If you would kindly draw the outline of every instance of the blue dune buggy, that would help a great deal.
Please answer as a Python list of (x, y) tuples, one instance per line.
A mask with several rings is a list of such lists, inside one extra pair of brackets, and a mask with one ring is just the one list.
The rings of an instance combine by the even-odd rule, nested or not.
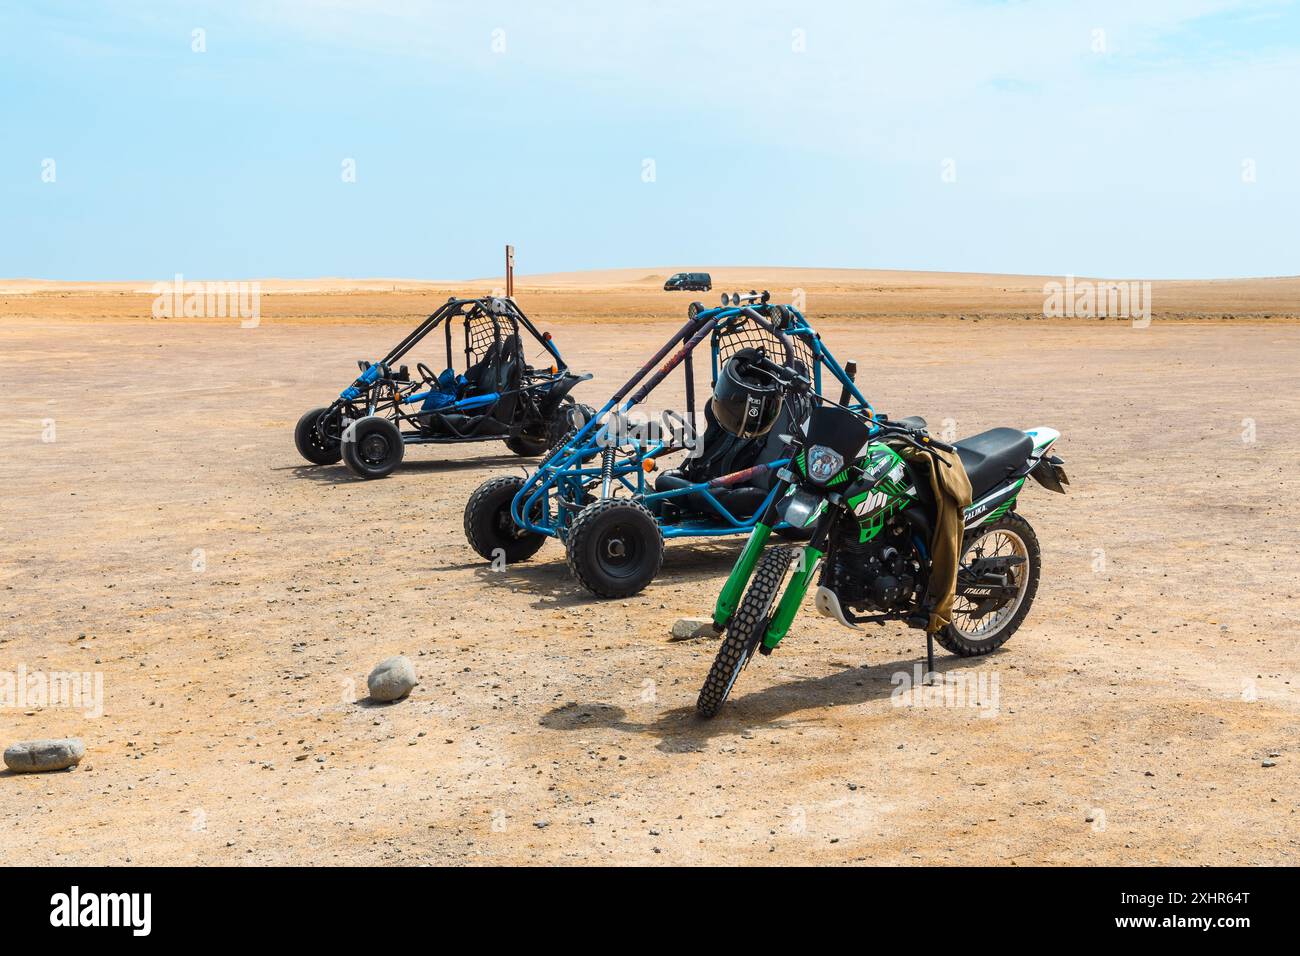
[[(496, 477), (479, 486), (467, 503), (463, 522), (469, 543), (484, 559), (518, 561), (530, 559), (550, 536), (564, 541), (571, 573), (593, 594), (607, 598), (636, 595), (657, 575), (663, 561), (663, 538), (748, 534), (775, 494), (776, 472), (789, 461), (784, 452), (794, 425), (808, 415), (806, 396), (788, 396), (775, 425), (763, 437), (740, 439), (718, 426), (706, 401), (704, 434), (696, 435), (693, 350), (707, 338), (711, 347), (712, 384), (728, 359), (744, 348), (757, 351), (796, 370), (820, 394), (824, 371), (841, 385), (840, 402), (875, 413), (853, 382), (854, 364), (842, 368), (796, 308), (770, 303), (768, 292), (745, 295), (723, 296), (720, 309), (692, 303), (687, 322), (592, 418), (564, 440), (532, 475)], [(685, 415), (665, 411), (660, 423), (632, 424), (628, 416), (680, 364), (685, 374)], [(684, 451), (690, 454), (677, 466), (660, 471), (660, 459)], [(782, 525), (777, 532), (798, 539), (801, 531)]]
[[(592, 377), (570, 372), (549, 334), (540, 332), (511, 298), (460, 299), (451, 297), (378, 362), (359, 361), (360, 375), (329, 407), (312, 409), (302, 416), (295, 429), (295, 446), (305, 459), (320, 466), (341, 460), (360, 478), (381, 478), (391, 473), (403, 459), (405, 445), (501, 440), (519, 456), (538, 456), (549, 450), (570, 431), (586, 423), (593, 410), (575, 403), (569, 392), (578, 383)], [(399, 360), (439, 328), (445, 344), (445, 368), (437, 374), (423, 362), (416, 363), (416, 377)], [(522, 334), (532, 337), (548, 360), (545, 368), (532, 367), (525, 353)], [(455, 372), (453, 354), (463, 339), (464, 371)]]

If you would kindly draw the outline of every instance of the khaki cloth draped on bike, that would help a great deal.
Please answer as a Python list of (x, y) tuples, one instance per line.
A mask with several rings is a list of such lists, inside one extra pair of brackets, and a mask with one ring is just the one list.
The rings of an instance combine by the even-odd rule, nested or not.
[(935, 524), (931, 544), (931, 567), (928, 588), (921, 607), (929, 610), (927, 633), (934, 633), (950, 623), (964, 531), (964, 509), (972, 503), (972, 489), (963, 464), (956, 453), (935, 451), (950, 467), (937, 464), (929, 454), (914, 451), (910, 457), (920, 471), (928, 473), (936, 504)]

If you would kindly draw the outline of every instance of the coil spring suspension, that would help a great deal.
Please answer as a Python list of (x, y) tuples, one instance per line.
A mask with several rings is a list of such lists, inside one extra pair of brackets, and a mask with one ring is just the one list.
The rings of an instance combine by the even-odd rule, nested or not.
[(615, 449), (611, 446), (604, 449), (602, 453), (602, 498), (606, 498), (610, 497), (615, 456)]

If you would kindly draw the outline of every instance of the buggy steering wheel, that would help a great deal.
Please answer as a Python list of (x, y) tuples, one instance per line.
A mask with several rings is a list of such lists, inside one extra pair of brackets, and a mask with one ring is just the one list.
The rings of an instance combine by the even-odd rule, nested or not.
[(436, 383), (437, 377), (422, 361), (416, 364), (416, 368), (419, 373), (427, 383), (432, 384)]

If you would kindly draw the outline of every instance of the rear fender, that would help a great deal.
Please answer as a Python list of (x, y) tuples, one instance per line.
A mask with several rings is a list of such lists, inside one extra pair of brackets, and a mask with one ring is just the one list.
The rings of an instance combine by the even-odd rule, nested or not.
[(548, 416), (553, 412), (576, 385), (593, 378), (592, 372), (579, 376), (567, 373), (547, 390), (545, 396), (540, 404), (542, 412)]
[(1064, 494), (1069, 481), (1063, 467), (1063, 460), (1048, 453), (1060, 435), (1059, 431), (1045, 426), (1040, 426), (1026, 431), (1034, 442), (1034, 448), (1026, 465), (1024, 473), (1033, 477), (1040, 484), (1049, 490)]
[(1063, 467), (1063, 460), (1055, 456), (1045, 456), (1030, 470), (1030, 475), (1040, 484), (1049, 490), (1059, 493), (1065, 494), (1065, 486), (1070, 483)]

